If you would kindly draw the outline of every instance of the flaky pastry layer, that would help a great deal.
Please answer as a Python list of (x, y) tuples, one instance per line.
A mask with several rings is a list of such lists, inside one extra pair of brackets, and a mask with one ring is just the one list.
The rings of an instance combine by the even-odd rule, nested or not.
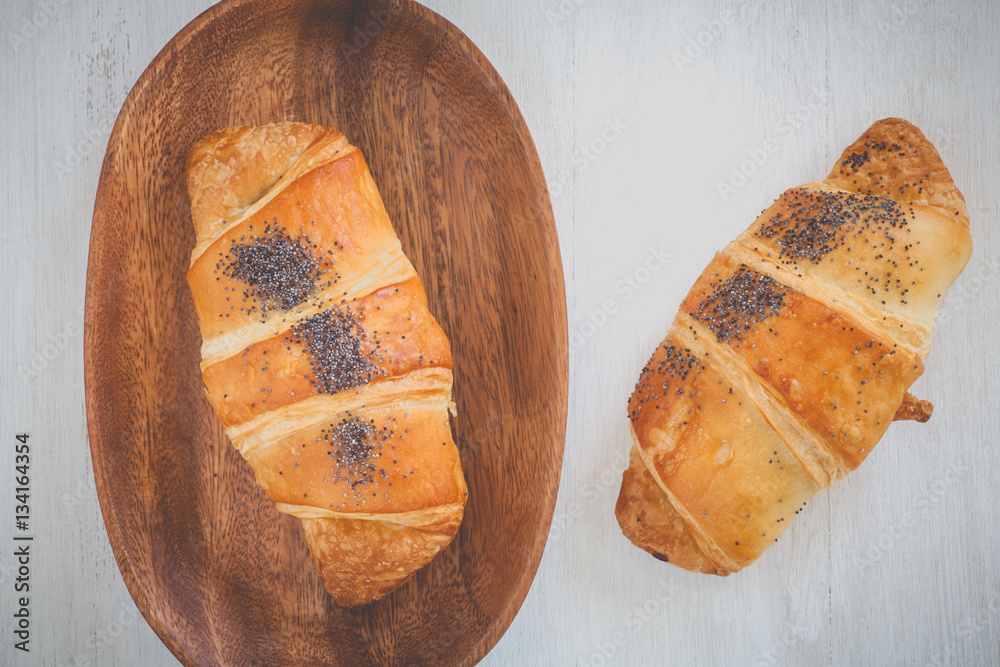
[(188, 164), (188, 185), (197, 240), (187, 277), (202, 331), (202, 372), (208, 398), (231, 440), (253, 469), (259, 484), (282, 511), (301, 519), (324, 586), (340, 605), (359, 605), (382, 597), (404, 581), (452, 541), (462, 520), (467, 490), (451, 428), (452, 355), (449, 341), (429, 311), (423, 285), (403, 252), (362, 154), (338, 130), (301, 123), (282, 123), (268, 126), (228, 128), (208, 136), (192, 149)]
[(628, 406), (634, 445), (615, 511), (625, 536), (652, 555), (692, 571), (725, 575), (746, 567), (777, 539), (809, 498), (861, 465), (894, 419), (927, 420), (932, 406), (909, 395), (906, 390), (922, 374), (936, 314), (944, 292), (960, 274), (972, 251), (965, 203), (935, 149), (914, 126), (897, 118), (877, 122), (845, 151), (826, 180), (787, 190), (710, 263), (687, 295), (667, 336), (644, 368)]

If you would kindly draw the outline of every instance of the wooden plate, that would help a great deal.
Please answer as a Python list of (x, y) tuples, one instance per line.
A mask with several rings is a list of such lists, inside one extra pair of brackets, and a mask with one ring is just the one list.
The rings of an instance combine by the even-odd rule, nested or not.
[[(512, 621), (533, 579), (548, 532), (558, 485), (567, 410), (567, 333), (564, 289), (555, 228), (540, 163), (520, 113), (501, 79), (467, 37), (441, 17), (409, 1), (238, 0), (217, 5), (193, 21), (163, 49), (130, 92), (111, 135), (96, 199), (88, 270), (85, 352), (88, 425), (97, 487), (109, 538), (131, 595), (151, 626), (182, 663), (193, 665), (473, 664), (489, 651)], [(338, 127), (363, 150), (404, 247), (425, 283), (432, 311), (451, 338), (455, 361), (456, 433), (471, 496), (455, 543), (394, 594), (363, 609), (337, 608), (321, 587), (297, 519), (278, 513), (225, 437), (202, 391), (198, 368), (200, 337), (185, 275), (194, 238), (184, 180), (184, 155), (196, 140), (219, 127), (298, 119)]]

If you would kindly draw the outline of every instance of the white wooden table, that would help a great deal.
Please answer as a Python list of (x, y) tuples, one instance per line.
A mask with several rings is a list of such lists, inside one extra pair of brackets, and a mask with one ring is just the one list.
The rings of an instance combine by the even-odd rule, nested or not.
[[(1000, 295), (1000, 46), (1000, 8), (996, 3), (856, 0), (824, 3), (651, 0), (433, 0), (427, 3), (466, 32), (507, 81), (532, 131), (549, 181), (562, 248), (571, 331), (569, 423), (561, 490), (549, 542), (534, 584), (516, 620), (484, 665), (563, 664), (873, 664), (1000, 664), (1000, 357), (995, 353)], [(625, 405), (641, 366), (661, 338), (684, 293), (710, 257), (787, 187), (825, 176), (837, 155), (873, 121), (892, 114), (912, 120), (936, 143), (969, 205), (976, 252), (944, 303), (932, 354), (914, 392), (937, 405), (929, 424), (896, 423), (863, 467), (810, 504), (781, 541), (750, 569), (725, 579), (688, 574), (649, 557), (622, 538), (612, 512), (629, 442)], [(82, 317), (88, 240), (99, 167), (112, 123), (129, 88), (167, 40), (210, 4), (207, 0), (19, 0), (0, 4), (0, 214), (4, 334), (0, 340), (0, 517), (0, 665), (169, 665), (177, 663), (137, 612), (121, 580), (101, 520), (89, 459), (83, 398)], [(15, 652), (12, 529), (15, 433), (30, 431), (33, 451), (32, 651)], [(759, 167), (734, 174), (754, 155)]]

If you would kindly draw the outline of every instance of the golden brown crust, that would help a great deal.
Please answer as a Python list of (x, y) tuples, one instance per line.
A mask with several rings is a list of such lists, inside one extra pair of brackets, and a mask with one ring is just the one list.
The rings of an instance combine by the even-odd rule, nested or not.
[(901, 421), (906, 420), (917, 421), (921, 423), (926, 423), (932, 415), (933, 411), (933, 407), (932, 402), (916, 398), (908, 392), (904, 396), (903, 400), (894, 417), (894, 420)]
[(323, 519), (303, 519), (303, 525), (310, 550), (318, 566), (321, 582), (334, 600), (342, 606), (359, 606), (380, 599), (401, 585), (450, 543), (457, 531), (461, 518), (460, 511), (457, 518), (443, 530), (429, 530), (414, 528), (386, 521)]
[[(907, 388), (923, 373), (923, 363), (917, 356), (799, 292), (719, 253), (698, 279), (680, 308), (694, 319), (694, 332), (728, 347), (747, 372), (751, 372), (780, 394), (788, 408), (799, 416), (852, 469), (857, 468), (885, 432)], [(759, 307), (740, 310), (745, 301), (767, 302), (763, 308)], [(763, 318), (753, 323), (753, 314)]]
[(630, 466), (625, 470), (616, 508), (616, 515), (623, 533), (635, 544), (657, 558), (691, 571), (709, 574), (722, 574), (716, 565), (702, 551), (681, 517), (676, 511), (645, 466), (637, 448), (633, 447), (630, 453)]
[(852, 144), (845, 149), (824, 182), (847, 191), (882, 196), (900, 203), (936, 207), (968, 224), (965, 202), (937, 151), (917, 127), (900, 118), (886, 118), (875, 123)]
[[(356, 513), (390, 515), (464, 503), (466, 491), (457, 450), (452, 446), (447, 412), (441, 404), (432, 401), (423, 404), (389, 405), (373, 409), (364, 407), (328, 417), (307, 428), (298, 430), (266, 447), (258, 449), (247, 458), (256, 473), (258, 483), (274, 502), (301, 507), (314, 507), (344, 514)], [(347, 433), (349, 447), (342, 446), (345, 437), (334, 437), (339, 433)]]
[(259, 200), (300, 160), (310, 147), (335, 151), (348, 145), (342, 133), (330, 128), (299, 123), (281, 123), (273, 125), (222, 129), (204, 138), (193, 147), (188, 157), (188, 188), (192, 205), (192, 218), (199, 243), (214, 240), (239, 214)]
[(922, 372), (936, 310), (944, 292), (964, 267), (972, 249), (964, 203), (937, 153), (918, 130), (904, 121), (889, 119), (877, 123), (846, 151), (826, 181), (788, 190), (706, 268), (687, 296), (669, 333), (643, 370), (628, 406), (635, 446), (615, 511), (626, 537), (648, 552), (691, 571), (726, 574), (751, 564), (780, 534), (807, 499), (861, 464), (893, 419), (927, 419), (931, 405), (913, 398), (905, 391)]
[(203, 334), (202, 369), (208, 397), (225, 429), (279, 510), (301, 518), (324, 585), (339, 604), (361, 605), (392, 591), (451, 541), (461, 521), (467, 490), (450, 427), (452, 360), (448, 339), (428, 310), (424, 289), (401, 248), (361, 153), (334, 129), (297, 123), (225, 129), (205, 138), (191, 151), (188, 182), (197, 241), (188, 278)]
[[(234, 352), (232, 341), (273, 335), (289, 321), (323, 311), (332, 299), (362, 295), (372, 288), (371, 279), (392, 281), (393, 274), (380, 271), (393, 269), (392, 260), (403, 259), (397, 238), (380, 199), (367, 193), (368, 169), (359, 150), (343, 150), (339, 158), (323, 164), (288, 184), (265, 205), (217, 237), (193, 263), (188, 276), (208, 355), (220, 352), (212, 344), (218, 340), (221, 350)], [(297, 260), (301, 289), (284, 292), (263, 289), (240, 280), (250, 271), (248, 254), (263, 242)], [(407, 278), (415, 274), (406, 262)]]
[[(749, 564), (779, 537), (800, 507), (820, 489), (804, 468), (770, 423), (771, 404), (751, 393), (752, 382), (734, 373), (717, 354), (709, 350), (686, 329), (676, 323), (644, 369), (629, 405), (636, 440), (647, 468), (704, 553), (721, 572), (734, 572)], [(661, 550), (668, 558), (682, 560), (679, 554)]]
[[(358, 354), (370, 363), (372, 367), (356, 382), (366, 384), (402, 376), (422, 368), (451, 368), (452, 362), (450, 347), (446, 337), (427, 309), (425, 293), (418, 276), (404, 282), (386, 286), (362, 298), (335, 304), (332, 309), (348, 321), (359, 341)], [(203, 373), (209, 399), (225, 428), (246, 422), (266, 412), (318, 395), (321, 388), (315, 381), (311, 358), (305, 342), (293, 329), (250, 345), (237, 354), (205, 367)]]
[(901, 204), (884, 197), (846, 192), (825, 184), (809, 184), (785, 191), (735, 242), (762, 263), (777, 265), (806, 279), (829, 300), (853, 300), (884, 323), (910, 347), (927, 352), (933, 320), (945, 291), (963, 269), (971, 253), (971, 240), (965, 220), (944, 214), (940, 209), (908, 203)]

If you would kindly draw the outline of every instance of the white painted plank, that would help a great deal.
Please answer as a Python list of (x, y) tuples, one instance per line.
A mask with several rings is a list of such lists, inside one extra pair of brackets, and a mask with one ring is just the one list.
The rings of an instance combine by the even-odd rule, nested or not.
[[(985, 3), (879, 2), (799, 3), (554, 0), (487, 3), (435, 0), (427, 4), (464, 30), (495, 65), (523, 109), (551, 185), (566, 278), (571, 332), (571, 399), (563, 479), (550, 543), (522, 611), (484, 664), (998, 664), (1000, 657), (1000, 511), (993, 492), (1000, 486), (1000, 416), (997, 395), (1000, 366), (987, 336), (998, 327), (1000, 127), (1000, 8)], [(875, 119), (896, 114), (914, 121), (937, 144), (969, 204), (976, 247), (968, 269), (947, 297), (926, 372), (914, 389), (937, 405), (929, 424), (896, 424), (863, 468), (811, 503), (792, 529), (751, 569), (723, 580), (692, 575), (650, 559), (621, 537), (612, 512), (629, 440), (624, 406), (640, 368), (665, 331), (684, 293), (710, 257), (786, 187), (824, 176), (841, 150)], [(0, 663), (34, 665), (176, 665), (134, 608), (114, 563), (93, 489), (83, 407), (81, 318), (89, 227), (101, 156), (114, 117), (127, 91), (162, 45), (209, 2), (50, 1), (0, 4), (0, 130), (3, 134), (0, 247), (7, 334), (0, 339), (0, 439), (27, 428), (35, 443), (37, 550), (34, 566), (37, 652), (14, 657), (8, 637), (0, 647)], [(10, 541), (0, 549), (0, 617), (12, 614)], [(725, 198), (717, 187), (754, 156), (761, 164)], [(12, 487), (10, 466), (0, 466), (0, 489)]]

